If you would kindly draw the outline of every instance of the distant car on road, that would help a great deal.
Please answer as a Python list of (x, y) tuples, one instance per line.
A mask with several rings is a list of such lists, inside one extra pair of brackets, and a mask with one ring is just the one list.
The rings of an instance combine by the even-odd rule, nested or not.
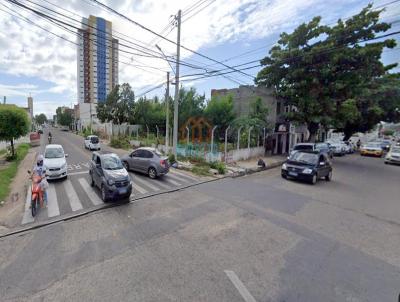
[(391, 141), (389, 140), (384, 140), (380, 142), (381, 144), (382, 149), (385, 151), (389, 151), (391, 146)]
[(344, 143), (340, 142), (332, 142), (334, 141), (330, 142), (329, 143), (333, 150), (333, 155), (336, 156), (344, 156), (346, 153), (346, 147)]
[(98, 136), (94, 135), (88, 135), (84, 140), (84, 146), (86, 149), (93, 150), (100, 150), (100, 142)]
[(382, 157), (383, 153), (383, 150), (380, 142), (370, 142), (360, 147), (360, 155), (363, 156), (367, 155), (374, 156)]
[(329, 143), (316, 143), (315, 145), (315, 149), (320, 152), (323, 153), (327, 154), (330, 158), (333, 158), (333, 149), (330, 145)]
[(170, 165), (167, 157), (161, 154), (157, 149), (153, 148), (142, 147), (135, 150), (128, 155), (122, 156), (122, 161), (127, 171), (132, 170), (148, 174), (149, 177), (153, 179), (168, 173)]
[(299, 151), (319, 151), (319, 152), (327, 154), (328, 156), (332, 158), (333, 154), (332, 150), (329, 145), (330, 144), (324, 143), (297, 143), (293, 148), (289, 155), (291, 155), (296, 152)]
[(395, 164), (400, 164), (400, 146), (392, 146), (388, 153), (387, 154), (385, 158), (385, 164), (390, 164), (388, 163)]
[(92, 159), (90, 163), (90, 168), (89, 173), (91, 180), (91, 186), (97, 186), (101, 191), (102, 200), (106, 202), (110, 200), (125, 199), (129, 199), (132, 192), (132, 183), (129, 174), (122, 164), (120, 158), (114, 153), (102, 151), (97, 151), (92, 153)]
[(286, 179), (289, 178), (293, 178), (306, 181), (312, 184), (316, 183), (318, 179), (323, 178), (327, 181), (330, 181), (332, 178), (332, 167), (329, 159), (325, 153), (305, 151), (299, 151), (292, 154), (286, 162), (282, 165), (281, 172), (281, 176)]
[(68, 174), (67, 173), (67, 166), (66, 157), (68, 157), (68, 154), (65, 154), (62, 146), (57, 144), (50, 144), (46, 146), (44, 153), (44, 165), (47, 171), (46, 173), (48, 179), (56, 179), (67, 178)]

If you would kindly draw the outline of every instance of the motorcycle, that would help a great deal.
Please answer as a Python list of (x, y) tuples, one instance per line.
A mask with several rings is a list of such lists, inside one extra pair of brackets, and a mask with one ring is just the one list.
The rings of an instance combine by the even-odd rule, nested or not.
[[(38, 175), (35, 174), (31, 176), (32, 181), (31, 188), (31, 213), (33, 218), (37, 214), (38, 206), (42, 207), (43, 201), (43, 197), (42, 190), (40, 185), (42, 178)], [(28, 171), (29, 175), (32, 172)]]

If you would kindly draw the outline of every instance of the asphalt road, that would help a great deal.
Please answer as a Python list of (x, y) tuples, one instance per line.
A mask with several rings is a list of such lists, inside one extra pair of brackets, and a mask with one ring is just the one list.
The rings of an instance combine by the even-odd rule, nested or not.
[[(48, 207), (40, 210), (36, 216), (32, 217), (30, 207), (30, 189), (28, 188), (25, 204), (25, 209), (21, 219), (21, 225), (28, 225), (34, 223), (42, 223), (51, 220), (64, 218), (66, 216), (81, 214), (87, 211), (106, 206), (101, 199), (100, 189), (90, 187), (89, 166), (92, 152), (84, 148), (84, 138), (73, 133), (61, 131), (55, 128), (50, 128), (53, 138), (52, 143), (62, 145), (66, 154), (68, 154), (67, 160), (68, 168), (68, 179), (53, 180), (49, 181), (48, 198)], [(131, 179), (133, 180), (133, 192), (130, 197), (131, 200), (158, 193), (176, 189), (197, 183), (203, 180), (203, 178), (188, 174), (171, 168), (169, 173), (163, 177), (154, 180), (143, 174), (130, 172)], [(48, 141), (48, 128), (41, 137), (41, 144), (39, 152), (43, 154)], [(117, 152), (120, 156), (129, 152), (127, 151), (113, 150), (105, 145), (101, 145), (102, 150)]]
[(400, 166), (386, 166), (381, 159), (352, 155), (335, 159), (333, 182), (320, 181), (315, 186), (282, 179), (278, 169), (233, 179), (229, 178), (197, 186), (180, 191), (140, 200), (134, 203), (104, 210), (80, 218), (0, 239), (0, 295), (2, 301), (227, 301), (247, 302), (274, 301), (364, 301), (382, 302), (397, 301), (400, 290)]

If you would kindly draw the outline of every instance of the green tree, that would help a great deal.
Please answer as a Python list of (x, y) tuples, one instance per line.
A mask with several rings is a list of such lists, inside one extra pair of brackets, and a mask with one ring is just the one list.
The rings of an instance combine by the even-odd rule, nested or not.
[[(203, 116), (205, 104), (205, 95), (200, 95), (197, 93), (195, 88), (191, 87), (190, 89), (186, 89), (182, 87), (179, 91), (179, 125), (183, 125), (190, 117), (194, 117)], [(172, 104), (171, 112), (173, 117), (173, 101)]]
[(134, 99), (134, 93), (128, 83), (125, 83), (121, 85), (116, 85), (113, 89), (109, 94), (105, 102), (98, 103), (96, 111), (97, 111), (97, 116), (102, 123), (111, 121), (116, 124), (121, 124), (133, 120), (135, 102)]
[(232, 124), (232, 123), (235, 118), (233, 103), (233, 98), (231, 94), (226, 96), (220, 96), (212, 97), (205, 108), (204, 113), (206, 117), (213, 125), (219, 125), (218, 132), (223, 133), (228, 126)]
[(34, 118), (37, 124), (41, 125), (45, 123), (46, 121), (47, 123), (47, 118), (45, 114), (43, 113), (42, 113), (38, 115), (35, 115), (35, 118)]
[(148, 125), (154, 131), (157, 125), (160, 129), (164, 128), (165, 124), (165, 119), (166, 115), (165, 108), (165, 103), (159, 101), (157, 97), (150, 99), (146, 99), (145, 97), (138, 100), (135, 105), (135, 111), (134, 120), (136, 124), (144, 125)]
[(385, 47), (392, 48), (397, 44), (391, 38), (383, 41), (364, 43), (365, 41), (374, 39), (378, 33), (384, 32), (391, 28), (389, 24), (380, 22), (379, 17), (382, 10), (373, 10), (370, 4), (359, 13), (345, 21), (340, 20), (332, 27), (320, 25), (321, 17), (316, 17), (307, 24), (302, 24), (290, 34), (282, 33), (277, 45), (271, 48), (269, 55), (262, 60), (261, 64), (265, 66), (258, 74), (255, 80), (257, 84), (275, 88), (277, 95), (296, 107), (296, 111), (288, 113), (287, 117), (291, 120), (306, 124), (310, 133), (310, 140), (314, 139), (319, 126), (329, 127), (333, 126), (340, 130), (346, 129), (347, 124), (359, 124), (359, 119), (366, 117), (359, 110), (376, 112), (375, 104), (362, 101), (362, 96), (366, 88), (371, 82), (387, 73), (394, 65), (384, 66), (380, 60), (382, 52)]
[(0, 141), (10, 141), (11, 147), (11, 152), (13, 158), (15, 155), (14, 140), (19, 138), (25, 135), (29, 132), (30, 124), (27, 113), (25, 110), (14, 105), (0, 105)]
[(73, 117), (72, 110), (68, 108), (62, 107), (58, 107), (56, 110), (57, 120), (58, 124), (62, 125), (63, 126), (70, 126), (73, 120)]

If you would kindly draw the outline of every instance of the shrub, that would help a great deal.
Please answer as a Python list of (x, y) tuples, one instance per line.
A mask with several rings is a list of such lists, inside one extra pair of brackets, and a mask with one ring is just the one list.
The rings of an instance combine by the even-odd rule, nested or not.
[(132, 148), (131, 147), (128, 138), (123, 136), (119, 136), (117, 137), (112, 137), (110, 142), (110, 146), (115, 148), (119, 148), (128, 150)]
[(217, 170), (219, 174), (225, 174), (226, 172), (226, 167), (224, 163), (222, 162), (216, 162), (218, 161), (210, 163), (210, 168), (215, 169)]
[(175, 163), (176, 162), (175, 155), (171, 153), (171, 154), (168, 155), (168, 160), (170, 163), (171, 164)]

